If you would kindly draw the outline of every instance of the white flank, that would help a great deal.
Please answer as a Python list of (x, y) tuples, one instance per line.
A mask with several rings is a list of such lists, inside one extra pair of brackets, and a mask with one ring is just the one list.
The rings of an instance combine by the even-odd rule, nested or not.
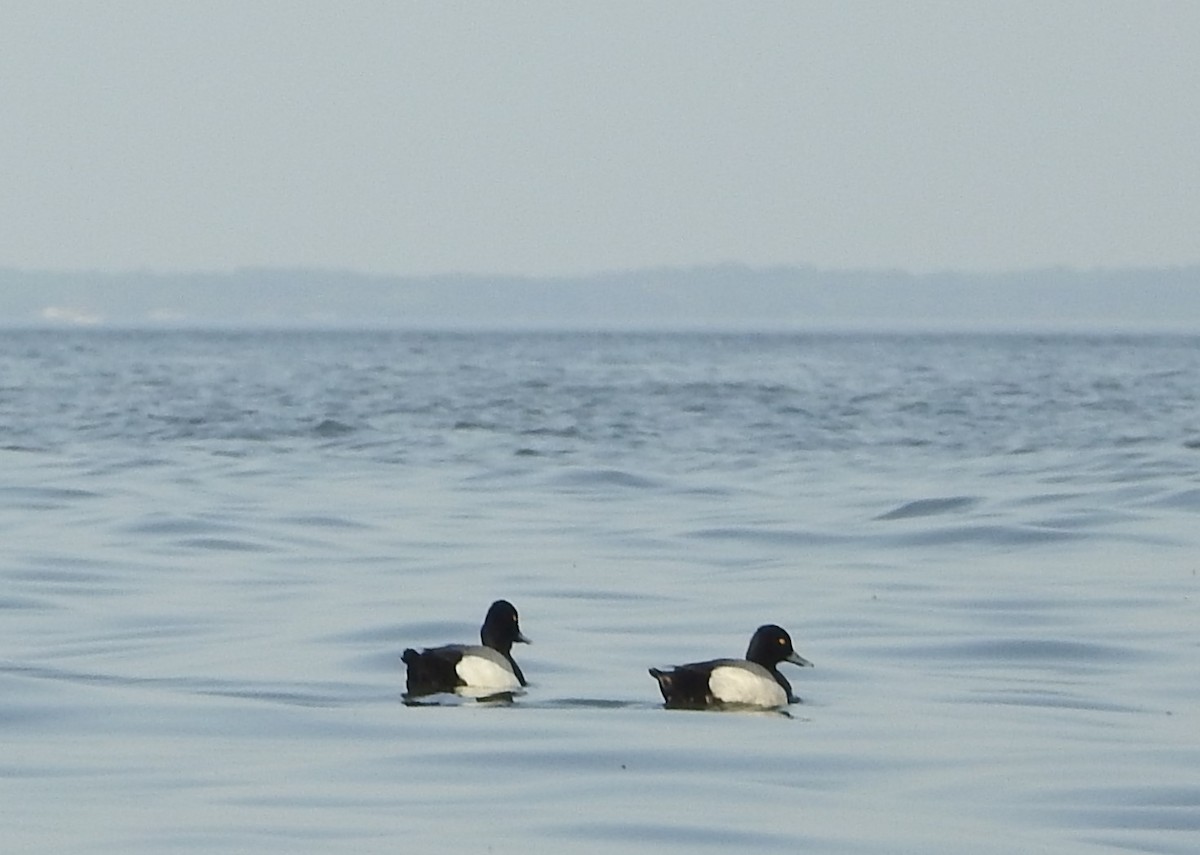
[(710, 673), (709, 687), (714, 697), (723, 703), (752, 705), (763, 707), (781, 707), (788, 703), (787, 695), (782, 687), (764, 668), (753, 663), (719, 666)]
[(510, 690), (520, 688), (520, 684), (505, 658), (495, 651), (485, 647), (473, 647), (464, 654), (456, 666), (456, 672), (469, 688), (481, 688), (495, 690)]

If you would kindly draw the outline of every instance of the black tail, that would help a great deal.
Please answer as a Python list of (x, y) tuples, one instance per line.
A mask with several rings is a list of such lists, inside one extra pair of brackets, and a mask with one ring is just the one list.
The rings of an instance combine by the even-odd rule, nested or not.
[(453, 691), (463, 681), (458, 677), (455, 667), (460, 654), (450, 648), (434, 648), (426, 650), (405, 649), (401, 658), (407, 667), (406, 684), (409, 693), (419, 695)]
[(707, 672), (683, 667), (679, 667), (668, 672), (655, 668), (648, 669), (650, 674), (656, 679), (667, 707), (688, 708), (703, 708), (710, 702)]
[(670, 702), (673, 694), (674, 682), (672, 674), (656, 668), (650, 668), (649, 673), (657, 681), (661, 693), (665, 702)]

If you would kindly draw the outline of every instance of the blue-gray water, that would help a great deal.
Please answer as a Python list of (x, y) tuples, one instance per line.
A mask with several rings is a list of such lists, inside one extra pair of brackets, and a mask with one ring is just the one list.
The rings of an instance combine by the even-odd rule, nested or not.
[[(541, 852), (1195, 852), (1200, 838), (1200, 339), (1186, 337), (549, 335), (7, 331), (0, 338), (0, 848), (6, 852), (448, 851)], [(803, 702), (790, 715), (664, 711), (646, 667), (743, 652), (751, 630), (764, 621), (785, 625), (816, 669), (785, 668)], [(404, 706), (402, 648), (474, 638), (488, 602), (511, 598), (534, 645), (515, 650), (532, 686), (513, 705)]]

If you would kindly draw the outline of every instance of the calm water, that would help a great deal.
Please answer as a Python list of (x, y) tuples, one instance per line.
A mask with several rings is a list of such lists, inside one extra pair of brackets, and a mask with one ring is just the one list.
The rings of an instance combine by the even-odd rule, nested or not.
[[(0, 333), (0, 849), (6, 852), (360, 851), (629, 852), (1196, 852), (1200, 839), (1200, 338), (739, 336), (32, 332)], [(764, 621), (784, 624), (815, 668), (787, 672), (804, 703), (783, 714), (666, 712), (646, 667), (742, 652), (752, 629)], [(512, 705), (404, 706), (402, 647), (473, 639), (488, 602), (511, 598), (534, 645), (516, 651), (532, 687)]]

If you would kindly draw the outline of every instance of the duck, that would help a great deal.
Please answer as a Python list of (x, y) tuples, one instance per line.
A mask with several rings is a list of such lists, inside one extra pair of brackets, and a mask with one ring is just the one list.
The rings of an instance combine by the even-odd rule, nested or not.
[(753, 634), (744, 659), (718, 659), (681, 665), (668, 670), (649, 668), (649, 674), (657, 680), (667, 708), (699, 709), (726, 706), (751, 707), (774, 709), (798, 702), (788, 681), (776, 668), (779, 663), (787, 662), (812, 668), (814, 664), (795, 652), (791, 636), (779, 625), (767, 624), (757, 628)]
[(532, 643), (521, 633), (517, 609), (509, 601), (501, 599), (491, 603), (480, 630), (481, 645), (453, 644), (419, 650), (407, 648), (400, 657), (407, 667), (407, 694), (412, 697), (449, 692), (472, 695), (507, 693), (527, 687), (527, 680), (510, 653), (514, 643)]

